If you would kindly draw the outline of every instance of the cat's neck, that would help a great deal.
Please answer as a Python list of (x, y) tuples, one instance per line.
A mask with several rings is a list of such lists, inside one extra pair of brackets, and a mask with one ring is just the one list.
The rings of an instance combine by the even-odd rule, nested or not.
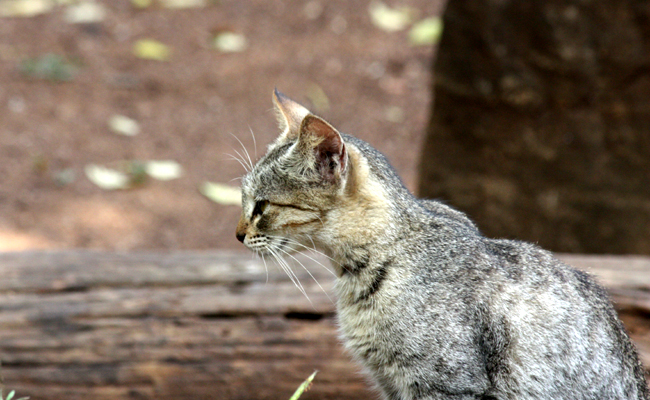
[(332, 230), (325, 230), (321, 238), (321, 245), (325, 251), (334, 261), (334, 265), (339, 276), (354, 272), (385, 261), (387, 250), (395, 244), (403, 227), (397, 214), (402, 207), (396, 207), (394, 195), (387, 190), (387, 186), (381, 177), (374, 175), (371, 166), (360, 150), (354, 147), (349, 149), (350, 169), (344, 192), (337, 206), (327, 214), (327, 224), (333, 226)]

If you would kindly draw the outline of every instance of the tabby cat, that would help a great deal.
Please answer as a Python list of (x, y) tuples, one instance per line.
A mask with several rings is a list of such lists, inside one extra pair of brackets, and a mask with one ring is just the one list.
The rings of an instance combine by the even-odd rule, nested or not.
[(281, 132), (258, 163), (242, 178), (242, 215), (236, 231), (237, 238), (258, 255), (289, 253), (314, 245), (330, 257), (337, 277), (337, 314), (345, 346), (371, 377), (386, 400), (431, 399), (648, 399), (649, 393), (640, 360), (605, 291), (586, 274), (564, 264), (548, 252), (528, 243), (485, 238), (467, 216), (437, 201), (417, 199), (406, 189), (384, 156), (365, 142), (337, 131), (330, 124), (276, 91), (273, 95)]

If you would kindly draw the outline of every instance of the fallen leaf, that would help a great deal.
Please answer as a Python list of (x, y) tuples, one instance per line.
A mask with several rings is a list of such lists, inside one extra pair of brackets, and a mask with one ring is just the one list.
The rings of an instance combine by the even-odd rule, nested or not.
[(51, 11), (55, 4), (49, 0), (0, 0), (0, 17), (31, 17)]
[(170, 48), (166, 45), (158, 41), (151, 39), (141, 39), (134, 44), (133, 51), (136, 56), (143, 59), (153, 60), (160, 61), (166, 61), (170, 58), (171, 52)]
[(146, 163), (139, 160), (132, 160), (128, 161), (125, 161), (121, 163), (122, 168), (127, 174), (129, 178), (129, 183), (131, 187), (136, 186), (140, 186), (146, 183), (146, 182), (149, 177), (146, 170)]
[(177, 162), (172, 160), (158, 160), (154, 161), (147, 161), (145, 164), (145, 170), (147, 174), (151, 177), (155, 179), (164, 181), (176, 179), (182, 177), (182, 169), (181, 165)]
[(226, 53), (240, 52), (245, 50), (248, 46), (247, 40), (245, 36), (241, 34), (227, 31), (222, 31), (214, 36), (213, 41), (213, 46), (220, 51)]
[(303, 12), (306, 18), (310, 20), (314, 20), (318, 18), (323, 14), (324, 8), (321, 2), (317, 0), (312, 0), (308, 2), (303, 6)]
[(163, 6), (163, 7), (175, 9), (206, 7), (206, 0), (160, 0)]
[(138, 122), (130, 118), (123, 115), (113, 115), (108, 122), (110, 129), (116, 133), (127, 136), (135, 136), (140, 132), (140, 128)]
[(310, 387), (312, 382), (318, 371), (314, 371), (298, 388), (294, 393), (289, 400), (298, 400), (303, 393), (304, 392)]
[(372, 2), (369, 8), (371, 19), (374, 25), (383, 30), (390, 32), (400, 31), (406, 28), (412, 21), (414, 12), (412, 8), (406, 7), (392, 8), (381, 2)]
[(385, 119), (390, 122), (396, 123), (400, 123), (404, 121), (404, 111), (401, 107), (395, 106), (391, 106), (385, 109)]
[(201, 194), (202, 194), (212, 201), (225, 205), (236, 205), (241, 206), (241, 190), (240, 188), (218, 183), (208, 182), (204, 182), (199, 189)]
[(321, 112), (329, 111), (330, 103), (329, 99), (322, 87), (315, 83), (311, 83), (307, 88), (306, 95), (315, 107), (316, 111)]
[(68, 23), (75, 24), (85, 24), (96, 23), (104, 20), (106, 12), (102, 4), (91, 1), (83, 1), (66, 7), (65, 18)]
[(127, 189), (130, 185), (130, 179), (128, 175), (119, 171), (94, 164), (85, 165), (84, 171), (89, 180), (102, 189), (106, 190)]
[(153, 0), (131, 0), (132, 5), (137, 8), (143, 9), (149, 7), (153, 2)]
[(409, 33), (409, 40), (412, 45), (432, 45), (438, 42), (443, 32), (443, 23), (441, 17), (430, 17), (422, 20), (413, 25)]
[(74, 182), (76, 178), (76, 174), (74, 169), (70, 168), (60, 170), (56, 171), (52, 174), (52, 178), (56, 185), (61, 186), (65, 186), (70, 184)]
[(55, 81), (68, 81), (72, 79), (78, 70), (78, 68), (73, 64), (60, 55), (49, 53), (36, 58), (27, 59), (22, 61), (19, 68), (23, 74), (33, 78), (44, 79)]

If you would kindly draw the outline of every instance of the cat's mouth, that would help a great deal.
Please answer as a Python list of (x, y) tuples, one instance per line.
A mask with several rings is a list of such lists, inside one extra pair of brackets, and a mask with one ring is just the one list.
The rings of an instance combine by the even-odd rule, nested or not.
[(291, 239), (285, 237), (261, 234), (250, 237), (247, 237), (244, 243), (250, 250), (261, 256), (271, 256), (275, 257), (290, 256), (299, 250), (298, 243)]

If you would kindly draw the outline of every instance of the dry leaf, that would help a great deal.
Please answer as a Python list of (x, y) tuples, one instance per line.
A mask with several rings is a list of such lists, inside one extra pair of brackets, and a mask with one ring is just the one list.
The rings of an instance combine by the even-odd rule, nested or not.
[(381, 2), (374, 2), (368, 7), (373, 24), (379, 28), (389, 32), (393, 32), (405, 29), (412, 21), (413, 15), (414, 14), (413, 9), (406, 7), (392, 8)]
[(138, 122), (130, 118), (123, 115), (113, 115), (108, 122), (110, 129), (116, 133), (127, 136), (135, 136), (140, 132), (140, 128)]
[(206, 7), (206, 0), (160, 0), (163, 6), (167, 8), (178, 9), (187, 8), (191, 8)]
[(65, 13), (65, 18), (68, 23), (77, 24), (83, 24), (96, 23), (104, 20), (106, 12), (102, 4), (91, 1), (85, 1), (68, 6)]
[(384, 117), (387, 121), (396, 123), (400, 123), (404, 121), (404, 111), (401, 107), (395, 106), (391, 106), (387, 108), (386, 108)]
[(209, 182), (205, 182), (199, 189), (201, 193), (209, 199), (217, 203), (225, 205), (236, 205), (241, 206), (241, 190), (240, 188), (218, 183)]
[(247, 48), (248, 44), (246, 37), (244, 35), (232, 32), (224, 31), (215, 35), (213, 39), (213, 46), (220, 51), (226, 53), (239, 52), (243, 51)]
[(308, 86), (306, 95), (315, 107), (316, 111), (321, 112), (329, 111), (330, 103), (329, 99), (322, 87), (315, 83), (313, 83)]
[(127, 189), (130, 185), (130, 179), (128, 175), (122, 172), (116, 170), (93, 164), (88, 164), (84, 169), (84, 171), (89, 180), (102, 189), (106, 190)]
[(169, 59), (171, 54), (170, 48), (166, 45), (158, 41), (151, 39), (141, 39), (134, 44), (133, 51), (136, 56), (140, 58), (145, 59), (160, 61), (165, 61)]
[(0, 0), (0, 17), (31, 17), (51, 11), (54, 6), (54, 2), (47, 0)]
[(135, 7), (141, 9), (143, 9), (149, 7), (153, 2), (153, 0), (131, 0), (131, 4)]
[(145, 164), (145, 172), (151, 177), (155, 179), (164, 181), (176, 179), (182, 177), (182, 169), (181, 165), (177, 162), (172, 160), (158, 160), (156, 161), (147, 161)]

